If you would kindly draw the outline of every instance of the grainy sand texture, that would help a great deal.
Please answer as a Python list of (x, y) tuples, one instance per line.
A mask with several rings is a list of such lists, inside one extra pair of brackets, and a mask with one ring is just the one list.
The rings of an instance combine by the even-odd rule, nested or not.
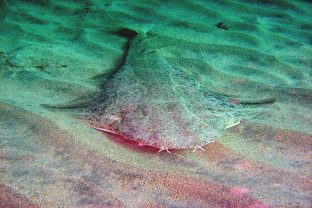
[(110, 207), (151, 208), (308, 208), (312, 207), (312, 5), (309, 0), (210, 0), (102, 0), (0, 0), (0, 208), (35, 207), (103, 208)]

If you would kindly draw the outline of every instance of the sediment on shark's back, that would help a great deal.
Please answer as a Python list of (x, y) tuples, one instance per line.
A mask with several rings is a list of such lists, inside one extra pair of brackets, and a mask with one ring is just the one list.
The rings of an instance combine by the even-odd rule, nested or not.
[[(205, 145), (218, 138), (227, 127), (238, 123), (243, 118), (248, 118), (262, 111), (264, 106), (256, 106), (257, 103), (266, 104), (274, 103), (274, 99), (249, 101), (245, 101), (244, 105), (237, 105), (232, 103), (229, 95), (225, 95), (209, 89), (209, 81), (203, 80), (210, 77), (205, 70), (197, 71), (202, 65), (201, 61), (197, 62), (193, 59), (193, 66), (181, 65), (176, 60), (177, 58), (166, 49), (172, 47), (178, 50), (179, 46), (171, 44), (167, 47), (163, 47), (162, 39), (159, 37), (142, 35), (138, 34), (131, 40), (124, 65), (119, 68), (103, 85), (99, 96), (94, 103), (90, 106), (91, 114), (91, 120), (96, 124), (100, 126), (105, 126), (126, 138), (139, 141), (141, 143), (150, 145), (161, 148), (194, 148), (198, 146)], [(189, 47), (189, 52), (194, 53), (193, 48)], [(143, 51), (151, 51), (155, 51), (152, 53), (146, 53)]]

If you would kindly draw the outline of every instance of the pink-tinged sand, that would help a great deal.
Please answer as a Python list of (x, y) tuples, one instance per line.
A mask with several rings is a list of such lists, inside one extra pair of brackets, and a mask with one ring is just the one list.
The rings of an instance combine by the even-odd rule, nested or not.
[[(276, 129), (263, 125), (248, 123), (244, 123), (228, 132), (220, 141), (212, 143), (204, 147), (205, 151), (199, 150), (193, 152), (189, 150), (174, 151), (170, 154), (166, 152), (150, 151), (140, 151), (140, 147), (137, 143), (129, 145), (101, 133), (95, 130), (91, 130), (94, 141), (99, 141), (97, 146), (90, 145), (90, 140), (82, 134), (74, 131), (61, 130), (57, 125), (42, 117), (12, 106), (2, 105), (1, 114), (20, 121), (19, 127), (33, 129), (26, 134), (24, 140), (34, 150), (28, 151), (12, 144), (15, 149), (13, 153), (8, 145), (1, 149), (1, 161), (3, 169), (2, 173), (5, 178), (1, 183), (10, 189), (1, 195), (2, 199), (8, 199), (8, 192), (13, 205), (24, 201), (27, 206), (52, 207), (57, 207), (61, 204), (71, 207), (129, 207), (129, 205), (136, 207), (220, 207), (262, 208), (273, 207), (293, 207), (299, 203), (297, 207), (308, 207), (310, 202), (311, 176), (308, 172), (309, 168), (309, 155), (311, 151), (308, 146), (312, 141), (311, 137), (305, 134)], [(232, 139), (237, 138), (242, 145), (250, 144), (254, 149), (240, 151), (228, 143), (227, 137)], [(280, 164), (270, 164), (264, 151), (281, 159)], [(269, 135), (279, 135), (276, 143), (267, 145)], [(282, 151), (284, 155), (280, 156), (278, 151)], [(292, 166), (295, 161), (298, 166)], [(289, 139), (296, 137), (296, 141)], [(249, 140), (252, 134), (254, 139)]]

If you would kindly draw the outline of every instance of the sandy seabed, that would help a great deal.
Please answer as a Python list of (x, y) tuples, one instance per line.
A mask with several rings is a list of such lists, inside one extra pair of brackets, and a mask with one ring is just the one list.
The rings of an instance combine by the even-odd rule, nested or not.
[[(234, 207), (251, 208), (286, 207), (312, 207), (311, 157), (312, 149), (312, 4), (307, 1), (282, 0), (278, 1), (194, 1), (188, 0), (178, 1), (144, 0), (122, 1), (79, 1), (44, 0), (36, 1), (0, 0), (0, 207), (132, 207), (136, 208), (177, 207)], [(103, 85), (123, 63), (129, 38), (118, 32), (126, 28), (141, 35), (153, 47), (141, 53), (147, 57), (155, 53), (167, 61), (165, 66), (180, 70), (198, 81), (200, 89), (207, 87), (215, 94), (228, 94), (255, 99), (274, 97), (276, 102), (251, 119), (243, 119), (239, 124), (219, 132), (216, 141), (203, 146), (204, 150), (174, 150), (169, 153), (148, 147), (142, 147), (129, 141), (96, 131), (82, 116), (89, 113), (81, 108), (61, 110), (45, 108), (42, 104), (56, 105), (91, 96), (102, 89)], [(154, 81), (153, 96), (146, 99), (152, 103), (154, 96), (161, 96), (173, 86)], [(190, 96), (182, 100), (187, 109), (196, 113), (201, 100)], [(116, 89), (131, 94), (134, 88), (126, 82), (120, 82)], [(196, 122), (192, 122), (194, 132), (205, 135)], [(218, 129), (229, 122), (222, 113)], [(184, 96), (182, 86), (179, 82), (174, 89)], [(176, 131), (164, 122), (161, 129)], [(150, 80), (157, 80), (156, 75), (151, 73)], [(176, 75), (171, 75), (172, 80), (177, 83)], [(130, 53), (129, 57), (141, 58)], [(194, 85), (187, 89), (198, 89)], [(182, 116), (190, 115), (185, 111)]]

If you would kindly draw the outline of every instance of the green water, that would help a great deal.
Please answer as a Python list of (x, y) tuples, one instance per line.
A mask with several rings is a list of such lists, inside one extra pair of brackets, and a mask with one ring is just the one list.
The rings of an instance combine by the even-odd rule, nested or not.
[[(58, 0), (44, 1), (0, 0), (0, 154), (31, 155), (40, 159), (30, 165), (29, 176), (34, 175), (36, 166), (60, 164), (60, 169), (66, 169), (63, 174), (74, 177), (68, 168), (76, 168), (77, 164), (72, 167), (64, 161), (64, 155), (56, 156), (54, 151), (60, 147), (53, 142), (53, 137), (68, 138), (74, 144), (82, 144), (85, 150), (94, 151), (114, 161), (147, 170), (171, 170), (171, 161), (159, 161), (152, 156), (136, 152), (107, 138), (91, 127), (99, 127), (105, 131), (111, 131), (132, 140), (161, 149), (192, 149), (210, 144), (215, 141), (243, 157), (295, 173), (306, 172), (305, 165), (311, 162), (308, 158), (312, 132), (312, 4), (307, 1), (284, 0), (276, 1), (264, 1), (224, 0), (220, 1), (188, 0), (179, 1), (143, 0), (121, 1), (108, 0), (102, 1), (91, 0), (65, 1)], [(307, 144), (297, 155), (297, 146), (289, 145), (286, 152), (278, 152), (279, 144), (268, 134), (265, 141), (258, 143), (253, 140), (253, 130), (242, 136), (242, 129), (247, 124), (264, 127), (263, 132), (277, 132), (290, 131), (300, 142), (304, 137)], [(14, 165), (0, 175), (1, 183), (16, 190), (25, 187), (21, 193), (36, 202), (40, 201), (36, 196), (43, 194), (42, 190), (35, 193), (35, 188), (48, 186), (38, 183), (34, 189), (28, 182), (21, 185), (18, 181), (20, 176), (10, 174), (14, 170)], [(294, 203), (296, 196), (302, 200), (302, 207), (308, 207), (308, 195), (300, 195), (301, 187), (286, 198), (280, 189), (276, 197), (271, 198), (259, 189), (253, 193), (270, 201), (272, 205), (282, 205), (277, 197), (284, 197)], [(194, 167), (205, 166), (207, 171), (215, 171), (199, 158), (194, 159), (187, 153), (183, 157), (196, 161)], [(199, 176), (180, 161), (175, 168), (184, 170), (186, 175)], [(76, 107), (59, 110), (46, 108), (42, 104), (53, 106), (67, 105)], [(69, 201), (60, 198), (54, 201), (66, 201), (69, 207), (75, 206)], [(85, 174), (87, 170), (82, 168), (78, 174)], [(263, 146), (270, 149), (263, 155)], [(39, 180), (46, 181), (46, 174)], [(70, 196), (70, 190), (63, 191)], [(55, 206), (49, 197), (47, 201)], [(302, 166), (294, 164), (298, 160)], [(18, 162), (18, 167), (24, 166)], [(10, 161), (9, 157), (3, 160)]]

